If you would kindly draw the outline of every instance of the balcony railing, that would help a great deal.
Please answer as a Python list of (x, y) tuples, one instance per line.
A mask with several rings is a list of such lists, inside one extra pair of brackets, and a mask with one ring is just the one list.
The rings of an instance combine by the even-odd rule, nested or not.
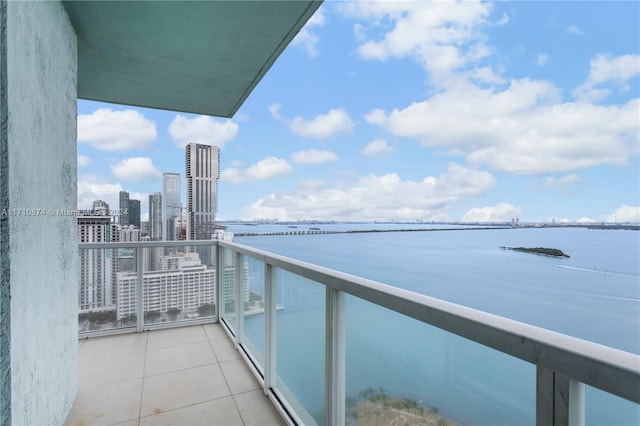
[[(80, 244), (80, 251), (128, 249), (135, 252), (135, 288), (135, 298), (136, 320), (130, 331), (191, 321), (217, 321), (221, 322), (282, 416), (293, 424), (415, 424), (426, 423), (447, 425), (456, 423), (565, 425), (572, 424), (639, 424), (640, 416), (640, 356), (365, 279), (230, 242), (189, 242)], [(197, 251), (206, 248), (205, 257), (215, 255), (203, 272), (207, 278), (216, 275), (208, 290), (194, 286), (194, 280), (175, 278), (172, 285), (159, 286), (160, 279), (144, 269), (146, 250)], [(177, 299), (162, 293), (173, 289), (180, 281), (189, 288), (181, 290), (187, 301), (177, 308)], [(113, 327), (126, 327), (122, 321), (127, 310), (120, 306)], [(126, 290), (125, 273), (120, 272), (118, 290)], [(208, 317), (205, 310), (196, 307), (215, 305), (215, 313)], [(180, 310), (179, 318), (169, 317), (168, 309)], [(153, 321), (145, 320), (145, 312), (155, 312)], [(174, 261), (165, 253), (164, 267)], [(115, 302), (125, 302), (125, 297), (118, 294)]]

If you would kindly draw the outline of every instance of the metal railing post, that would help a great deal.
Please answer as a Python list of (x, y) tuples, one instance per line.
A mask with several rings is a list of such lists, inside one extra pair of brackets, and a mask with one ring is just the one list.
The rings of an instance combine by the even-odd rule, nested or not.
[(137, 296), (136, 311), (136, 332), (143, 332), (144, 316), (143, 282), (144, 262), (144, 255), (145, 247), (136, 247), (137, 276), (136, 285)]
[(325, 318), (326, 322), (325, 339), (326, 352), (325, 359), (325, 423), (338, 426), (345, 425), (346, 413), (346, 387), (345, 383), (346, 367), (346, 334), (344, 293), (340, 291), (326, 287), (326, 311)]
[(239, 345), (243, 343), (244, 329), (244, 306), (242, 297), (243, 293), (242, 265), (243, 259), (243, 255), (237, 251), (235, 254), (235, 272), (234, 276), (235, 282), (235, 294), (236, 298), (235, 303), (235, 329), (236, 333), (235, 338), (235, 345), (236, 349), (239, 349)]
[(216, 308), (215, 312), (216, 316), (218, 322), (220, 322), (225, 312), (224, 287), (224, 273), (223, 269), (224, 261), (223, 253), (225, 249), (221, 247), (216, 240), (216, 271), (215, 294), (214, 292), (216, 298), (215, 303)]
[(545, 425), (556, 426), (583, 426), (585, 423), (585, 388), (584, 384), (559, 373), (538, 365), (537, 370), (536, 409), (536, 424), (539, 426)]
[(585, 425), (585, 384), (573, 379), (569, 379), (569, 426), (580, 426)]
[(265, 263), (264, 278), (265, 299), (264, 301), (265, 323), (265, 355), (264, 376), (263, 389), (266, 396), (270, 389), (276, 385), (277, 340), (276, 339), (276, 302), (275, 285), (273, 282), (273, 270), (270, 264)]

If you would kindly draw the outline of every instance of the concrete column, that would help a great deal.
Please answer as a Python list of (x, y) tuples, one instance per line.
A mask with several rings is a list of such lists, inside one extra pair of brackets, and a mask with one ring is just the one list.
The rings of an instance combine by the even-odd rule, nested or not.
[(0, 0), (0, 29), (2, 34), (0, 48), (1, 87), (0, 92), (0, 413), (0, 424), (62, 424), (74, 400), (77, 389), (77, 282), (78, 242), (76, 218), (62, 213), (75, 210), (77, 205), (76, 96), (77, 44), (75, 34), (61, 2), (20, 2)]

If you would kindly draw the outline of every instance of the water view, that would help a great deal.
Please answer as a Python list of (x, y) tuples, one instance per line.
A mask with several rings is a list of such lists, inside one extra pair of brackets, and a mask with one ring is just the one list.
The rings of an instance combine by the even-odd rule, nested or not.
[[(499, 229), (238, 237), (236, 242), (313, 263), (630, 352), (640, 354), (640, 233), (632, 231), (575, 228)], [(535, 424), (535, 366), (355, 298), (347, 296), (347, 387), (349, 416), (360, 419), (369, 418), (383, 400), (417, 422), (424, 418), (445, 424)], [(277, 270), (278, 296), (278, 374), (285, 385), (316, 421), (322, 422), (324, 366), (324, 287)], [(587, 424), (639, 424), (638, 406), (587, 387)], [(258, 315), (248, 318), (245, 326), (256, 352), (261, 354), (263, 318)], [(557, 258), (500, 249), (502, 247), (547, 247), (561, 249), (570, 258)], [(251, 292), (262, 292), (261, 262), (249, 262)], [(381, 225), (361, 224), (354, 229), (427, 228), (424, 224)], [(352, 225), (308, 225), (323, 230), (346, 230)], [(287, 226), (261, 225), (256, 230), (286, 230)]]

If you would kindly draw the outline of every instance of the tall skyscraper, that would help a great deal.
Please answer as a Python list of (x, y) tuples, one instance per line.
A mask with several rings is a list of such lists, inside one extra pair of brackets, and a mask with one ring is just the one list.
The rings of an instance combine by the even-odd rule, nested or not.
[(163, 228), (163, 240), (173, 240), (178, 239), (175, 227), (175, 219), (182, 214), (180, 206), (181, 206), (181, 190), (180, 173), (163, 173), (162, 204), (162, 212), (164, 225)]
[(161, 241), (163, 238), (163, 232), (162, 209), (162, 196), (160, 192), (149, 194), (149, 218), (150, 230), (149, 232), (151, 241)]
[(129, 208), (128, 209), (128, 225), (132, 225), (140, 230), (140, 217), (141, 219), (140, 212), (140, 200), (133, 199), (129, 199), (128, 204)]
[(121, 225), (129, 225), (128, 211), (129, 207), (129, 193), (125, 191), (119, 191), (119, 204), (120, 214), (118, 218), (118, 223)]
[(217, 194), (219, 174), (219, 147), (193, 143), (186, 145), (186, 170), (188, 225), (187, 230), (188, 240), (210, 240), (215, 230), (215, 217), (217, 209)]
[[(89, 250), (80, 250), (79, 281), (79, 307), (81, 312), (104, 308), (115, 303), (111, 287), (111, 250), (101, 249), (93, 249)], [(94, 211), (87, 211), (77, 217), (79, 229), (79, 243), (111, 242), (111, 230), (110, 217)]]

